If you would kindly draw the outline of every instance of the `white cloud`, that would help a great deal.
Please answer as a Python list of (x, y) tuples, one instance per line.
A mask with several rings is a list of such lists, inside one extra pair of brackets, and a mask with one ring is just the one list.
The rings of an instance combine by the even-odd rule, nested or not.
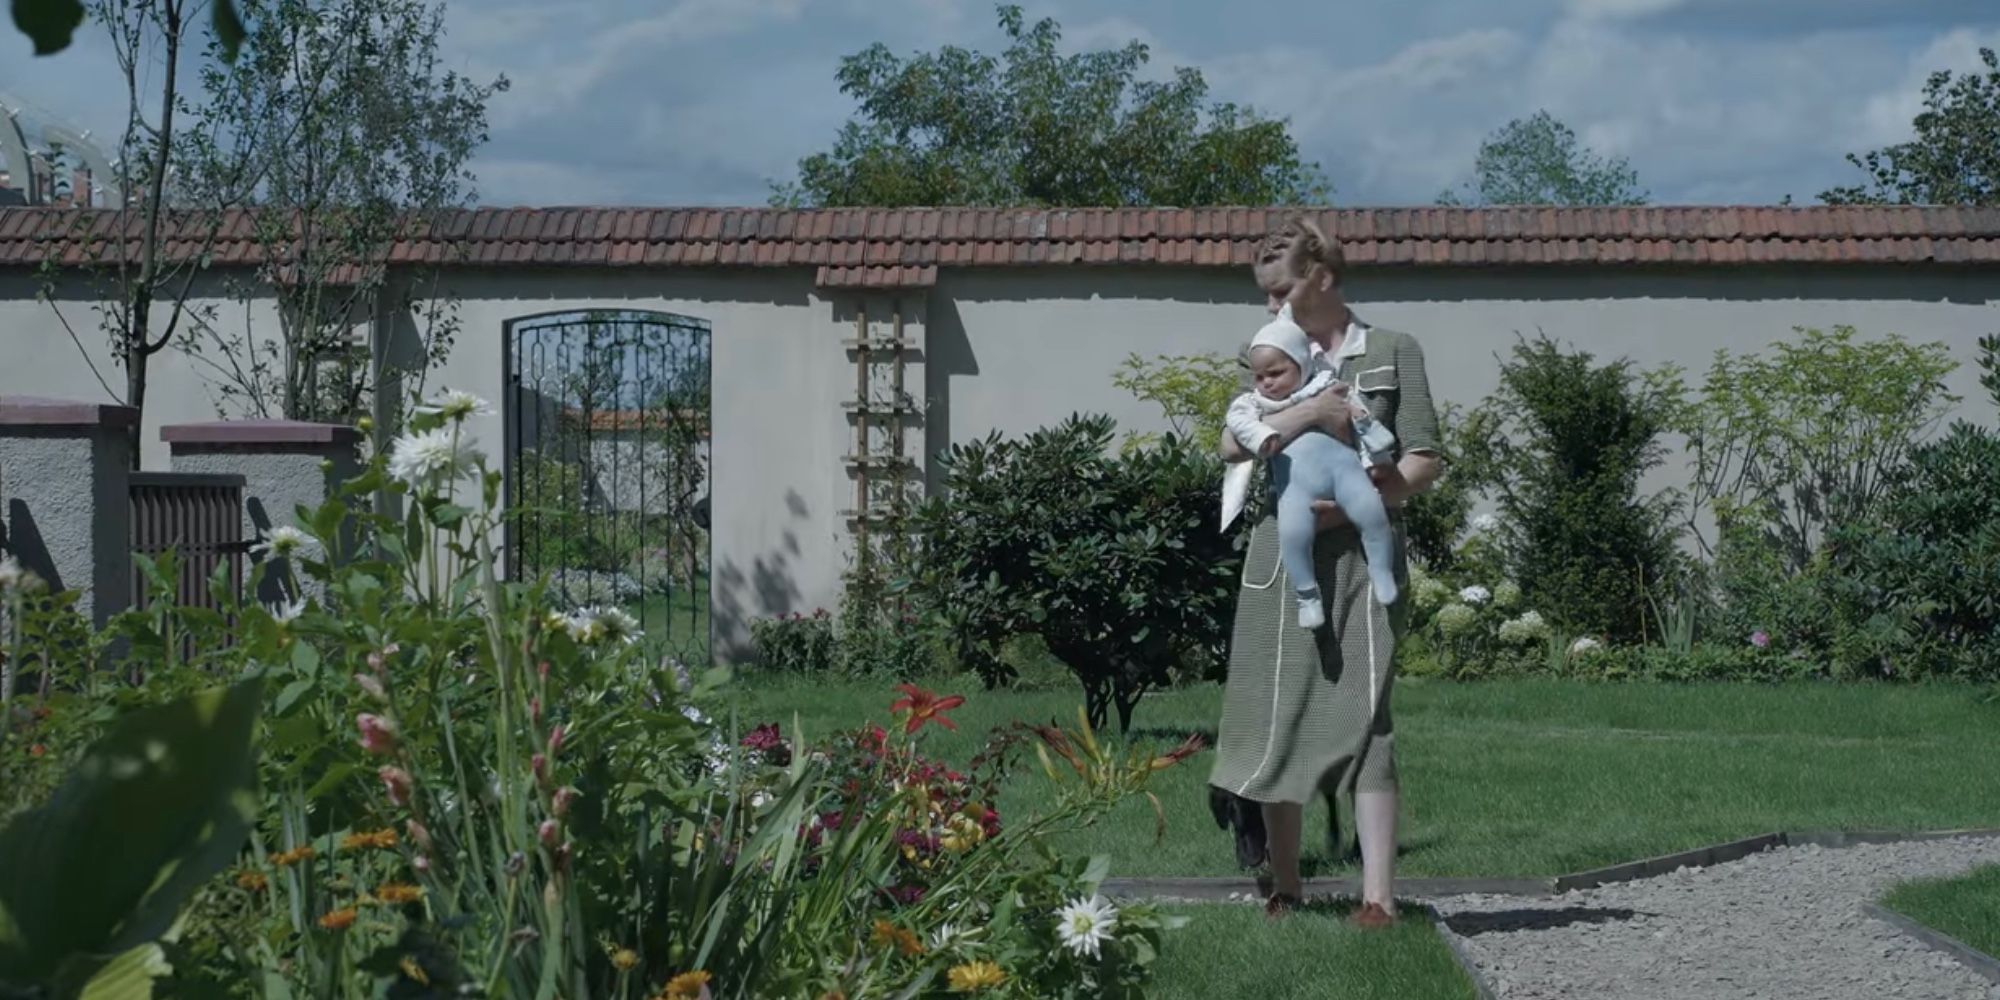
[(1886, 90), (1875, 93), (1862, 104), (1859, 120), (1856, 124), (1857, 142), (1868, 149), (1910, 140), (1913, 133), (1913, 119), (1923, 110), (1923, 87), (1933, 72), (1985, 72), (1979, 56), (1980, 47), (2000, 49), (2000, 28), (1985, 30), (1959, 28), (1936, 38), (1920, 52), (1912, 56), (1902, 77)]
[(1622, 19), (1647, 17), (1663, 13), (1684, 5), (1685, 0), (1567, 0), (1564, 7), (1569, 13), (1582, 18)]

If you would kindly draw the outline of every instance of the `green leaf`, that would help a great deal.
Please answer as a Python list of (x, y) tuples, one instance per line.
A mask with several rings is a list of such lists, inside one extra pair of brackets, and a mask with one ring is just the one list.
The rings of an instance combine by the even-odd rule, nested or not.
[(246, 34), (245, 27), (233, 0), (212, 0), (212, 29), (222, 52), (222, 58), (227, 64), (235, 62)]
[(0, 834), (0, 981), (45, 982), (75, 956), (118, 954), (155, 939), (170, 927), (194, 890), (233, 861), (241, 848), (256, 809), (257, 780), (252, 732), (262, 701), (259, 681), (248, 681), (131, 713), (90, 749), (44, 807), (17, 815)]
[(78, 0), (12, 0), (11, 8), (14, 24), (33, 41), (34, 54), (38, 56), (50, 55), (63, 51), (70, 45), (75, 31), (83, 22), (86, 10)]
[(146, 943), (125, 952), (101, 968), (82, 988), (77, 1000), (152, 1000), (154, 980), (169, 976), (174, 969), (157, 943)]
[(283, 688), (273, 704), (273, 711), (280, 716), (285, 715), (296, 702), (314, 689), (317, 681), (310, 679), (300, 679), (292, 682)]

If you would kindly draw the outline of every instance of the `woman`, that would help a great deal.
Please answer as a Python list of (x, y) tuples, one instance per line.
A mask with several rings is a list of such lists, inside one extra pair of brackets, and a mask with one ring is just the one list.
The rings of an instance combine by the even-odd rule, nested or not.
[[(1352, 919), (1365, 928), (1394, 923), (1393, 875), (1398, 788), (1389, 700), (1404, 599), (1388, 609), (1374, 602), (1359, 539), (1333, 503), (1321, 503), (1316, 562), (1320, 592), (1327, 605), (1326, 626), (1311, 633), (1298, 628), (1294, 586), (1282, 578), (1274, 513), (1267, 502), (1258, 505), (1239, 594), (1217, 758), (1210, 784), (1263, 805), (1275, 886), (1266, 911), (1280, 917), (1298, 904), (1302, 891), (1300, 862), (1303, 805), (1326, 789), (1352, 790), (1363, 865), (1363, 904)], [(1434, 484), (1441, 467), (1441, 444), (1420, 346), (1411, 336), (1367, 326), (1351, 313), (1341, 291), (1344, 262), (1339, 245), (1308, 220), (1294, 219), (1261, 243), (1254, 273), (1273, 314), (1285, 305), (1312, 340), (1316, 360), (1361, 392), (1370, 410), (1398, 439), (1397, 462), (1377, 467), (1376, 484), (1395, 522), (1398, 582), (1407, 583), (1401, 504)], [(1268, 418), (1284, 444), (1311, 430), (1351, 440), (1345, 401), (1330, 392)], [(1222, 456), (1229, 462), (1248, 461), (1250, 455), (1225, 433)]]

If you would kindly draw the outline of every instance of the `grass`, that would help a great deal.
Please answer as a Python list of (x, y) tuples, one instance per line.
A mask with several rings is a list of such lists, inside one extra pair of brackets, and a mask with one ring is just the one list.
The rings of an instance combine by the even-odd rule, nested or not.
[(2000, 956), (2000, 865), (1982, 867), (1958, 878), (1916, 881), (1899, 886), (1884, 899), (1884, 905), (1991, 956)]
[(651, 593), (624, 609), (639, 620), (646, 635), (643, 640), (652, 656), (674, 655), (689, 663), (704, 663), (710, 660), (710, 580), (706, 572), (697, 575), (693, 586), (676, 586), (665, 592)]
[[(1922, 829), (2000, 825), (2000, 783), (1963, 781), (1963, 774), (1984, 772), (2000, 747), (2000, 706), (1984, 703), (1973, 687), (1804, 684), (1787, 686), (1598, 684), (1552, 681), (1464, 683), (1408, 679), (1397, 682), (1395, 707), (1405, 799), (1400, 873), (1409, 876), (1550, 876), (1783, 829)], [(1116, 875), (1234, 875), (1227, 836), (1215, 828), (1206, 808), (1207, 753), (1159, 776), (1155, 786), (1168, 818), (1167, 838), (1155, 844), (1153, 813), (1143, 801), (1124, 804), (1097, 827), (1060, 846), (1072, 852), (1110, 854)], [(886, 718), (891, 684), (765, 679), (740, 688), (736, 708), (741, 725), (799, 717), (809, 736)], [(962, 763), (993, 727), (1023, 720), (1073, 719), (1080, 697), (1075, 691), (967, 692), (970, 701), (955, 712), (960, 731), (927, 730), (928, 752)], [(1132, 739), (1165, 749), (1193, 732), (1213, 733), (1221, 691), (1204, 685), (1150, 697), (1138, 708)], [(1024, 766), (1000, 799), (1003, 816), (1038, 804), (1048, 792), (1037, 768)], [(1343, 873), (1310, 832), (1325, 829), (1317, 805), (1308, 814), (1308, 867), (1319, 873)], [(969, 686), (948, 681), (934, 686), (955, 692)]]
[(1387, 931), (1363, 932), (1350, 929), (1332, 911), (1305, 910), (1278, 924), (1267, 923), (1259, 907), (1214, 905), (1176, 908), (1173, 912), (1189, 917), (1191, 922), (1168, 938), (1157, 968), (1157, 996), (1163, 1000), (1207, 1000), (1228, 997), (1280, 1000), (1337, 997), (1353, 1000), (1471, 1000), (1476, 993), (1454, 963), (1444, 943), (1424, 921), (1409, 919)]

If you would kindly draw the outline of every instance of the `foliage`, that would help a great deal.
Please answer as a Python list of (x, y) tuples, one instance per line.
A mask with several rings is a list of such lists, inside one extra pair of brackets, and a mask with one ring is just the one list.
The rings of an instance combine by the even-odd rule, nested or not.
[(422, 271), (388, 282), (387, 252), (396, 239), (444, 211), (471, 203), (469, 157), (487, 137), (485, 102), (509, 86), (505, 78), (481, 85), (439, 65), (444, 6), (428, 0), (238, 0), (253, 23), (242, 60), (210, 60), (200, 73), (204, 99), (186, 138), (186, 198), (216, 208), (233, 205), (256, 212), (249, 236), (262, 262), (250, 295), (273, 294), (279, 330), (226, 333), (210, 323), (193, 323), (182, 347), (201, 364), (227, 406), (247, 416), (346, 422), (360, 416), (385, 373), (372, 370), (368, 351), (354, 344), (354, 331), (376, 311), (411, 302), (422, 319), (419, 348), (384, 355), (391, 367), (435, 367), (448, 354), (457, 326), (449, 303), (430, 297), (436, 277)]
[(763, 669), (806, 674), (820, 674), (836, 670), (839, 661), (837, 636), (833, 616), (821, 607), (809, 615), (792, 612), (769, 618), (753, 619), (749, 626), (757, 662)]
[(150, 997), (150, 977), (122, 959), (138, 948), (157, 955), (155, 941), (171, 929), (194, 890), (229, 864), (241, 848), (255, 814), (256, 756), (251, 737), (261, 701), (258, 681), (248, 681), (126, 715), (86, 752), (46, 805), (12, 816), (0, 835), (0, 969), (0, 987), (48, 989), (53, 996), (72, 997), (107, 986), (100, 973), (125, 980), (120, 996)]
[(1718, 350), (1699, 401), (1685, 419), (1694, 482), (1687, 523), (1705, 550), (1713, 551), (1693, 515), (1711, 510), (1720, 524), (1745, 518), (1753, 529), (1767, 534), (1789, 570), (1796, 572), (1808, 564), (1830, 526), (1872, 522), (1899, 466), (1914, 443), (1930, 433), (1957, 398), (1945, 390), (1943, 380), (1956, 366), (1944, 344), (1913, 344), (1894, 334), (1874, 341), (1857, 341), (1854, 328), (1839, 325), (1830, 332), (1799, 327), (1799, 339), (1776, 344), (1769, 355), (1738, 355)]
[[(701, 711), (725, 677), (647, 660), (635, 623), (614, 608), (550, 609), (540, 580), (501, 583), (494, 574), (500, 482), (464, 428), (477, 399), (432, 405), (335, 500), (297, 514), (301, 538), (252, 570), (249, 593), (278, 568), (304, 588), (273, 608), (243, 604), (224, 591), (222, 611), (172, 605), (170, 569), (146, 564), (155, 600), (114, 623), (146, 685), (121, 697), (142, 700), (221, 673), (259, 677), (267, 695), (256, 734), (264, 789), (249, 850), (223, 879), (204, 884), (181, 931), (161, 945), (175, 995), (411, 996), (458, 995), (640, 997), (941, 996), (961, 981), (993, 982), (996, 996), (1143, 996), (1166, 919), (1147, 906), (1122, 907), (1090, 941), (1064, 938), (1062, 912), (1095, 899), (1107, 864), (1061, 859), (1047, 843), (1144, 790), (1148, 776), (1194, 752), (1114, 758), (1087, 729), (1005, 733), (990, 752), (994, 766), (1030, 738), (1080, 762), (1049, 807), (988, 827), (962, 852), (944, 841), (985, 794), (933, 767), (918, 775), (916, 741), (960, 700), (906, 687), (865, 801), (843, 803), (845, 777), (829, 751), (767, 725), (733, 740)], [(356, 505), (383, 487), (408, 496), (397, 517)], [(908, 851), (916, 834), (938, 837), (938, 854)], [(881, 891), (917, 879), (929, 888), (921, 897)], [(120, 972), (165, 968), (130, 960)]]
[(1467, 435), (1479, 426), (1460, 418), (1459, 407), (1446, 402), (1436, 409), (1440, 436), (1445, 445), (1443, 469), (1431, 488), (1405, 502), (1403, 514), (1409, 556), (1435, 571), (1450, 571), (1456, 568), (1460, 540), (1468, 525), (1472, 510), (1485, 487), (1488, 471), (1472, 459), (1479, 452), (1476, 443), (1467, 448)]
[[(12, 0), (12, 15), (17, 28), (32, 41), (35, 56), (47, 56), (66, 50), (73, 39), (74, 32), (85, 21), (86, 11), (81, 0)], [(246, 31), (235, 0), (211, 0), (211, 29), (218, 44), (220, 58), (229, 62), (235, 60)]]
[(1576, 206), (1645, 205), (1649, 195), (1638, 187), (1637, 173), (1623, 157), (1605, 158), (1580, 145), (1574, 131), (1542, 109), (1528, 118), (1512, 120), (1487, 137), (1479, 147), (1472, 179), (1461, 193), (1447, 191), (1437, 199), (1444, 205), (1545, 205)]
[(1599, 367), (1586, 352), (1565, 352), (1545, 336), (1516, 345), (1511, 359), (1500, 363), (1500, 387), (1472, 416), (1464, 448), (1474, 468), (1486, 470), (1499, 504), (1502, 559), (1507, 575), (1521, 584), (1532, 606), (1546, 610), (1554, 623), (1568, 630), (1625, 642), (1642, 636), (1646, 625), (1648, 582), (1672, 579), (1676, 558), (1670, 521), (1672, 496), (1640, 497), (1640, 476), (1662, 462), (1661, 434), (1672, 426), (1679, 411), (1680, 389), (1673, 370), (1637, 371), (1625, 359)]
[(1173, 668), (1189, 657), (1219, 659), (1227, 639), (1239, 559), (1231, 537), (1215, 529), (1214, 490), (1221, 471), (1216, 456), (1172, 435), (1152, 446), (1114, 457), (1109, 451), (1116, 425), (1107, 417), (1074, 415), (1059, 425), (1005, 441), (998, 434), (951, 449), (943, 458), (945, 490), (925, 502), (914, 519), (917, 550), (903, 585), (929, 622), (950, 638), (958, 661), (994, 681), (1004, 676), (1001, 646), (1018, 634), (1036, 633), (1083, 684), (1092, 724), (1101, 724), (1115, 704), (1123, 726), (1145, 690), (1169, 682)]
[[(1938, 646), (1966, 672), (1983, 679), (2000, 678), (2000, 483), (1993, 471), (2000, 468), (2000, 432), (1959, 420), (1940, 438), (1917, 445), (1890, 478), (1880, 508), (1881, 522), (1851, 525), (1832, 538), (1833, 559), (1864, 593), (1869, 604), (1909, 609), (1913, 630)], [(1981, 339), (1983, 382), (2000, 407), (2000, 335)]]
[(798, 180), (777, 189), (773, 202), (810, 206), (1013, 205), (1079, 206), (1296, 204), (1322, 201), (1328, 191), (1315, 165), (1304, 162), (1285, 124), (1229, 102), (1208, 102), (1208, 85), (1198, 70), (1184, 67), (1162, 82), (1139, 78), (1149, 56), (1146, 45), (1133, 41), (1122, 48), (1064, 54), (1059, 24), (1049, 18), (1028, 25), (1019, 6), (1000, 6), (997, 17), (1009, 44), (999, 57), (952, 46), (903, 59), (879, 43), (843, 59), (838, 74), (841, 91), (859, 102), (859, 115), (845, 124), (831, 149), (800, 160)]
[[(1242, 390), (1241, 363), (1222, 354), (1164, 355), (1148, 360), (1130, 353), (1113, 377), (1113, 384), (1140, 399), (1158, 404), (1169, 423), (1172, 434), (1212, 450), (1219, 449), (1229, 402)], [(1162, 436), (1152, 433), (1128, 432), (1125, 445), (1128, 449), (1157, 444)]]
[(1819, 195), (1828, 204), (2000, 205), (2000, 58), (1993, 49), (1982, 47), (1978, 53), (1985, 70), (1958, 74), (1942, 71), (1931, 74), (1924, 86), (1924, 109), (1913, 119), (1914, 139), (1857, 155), (1849, 154), (1846, 160), (1869, 175), (1866, 184), (1834, 188)]

